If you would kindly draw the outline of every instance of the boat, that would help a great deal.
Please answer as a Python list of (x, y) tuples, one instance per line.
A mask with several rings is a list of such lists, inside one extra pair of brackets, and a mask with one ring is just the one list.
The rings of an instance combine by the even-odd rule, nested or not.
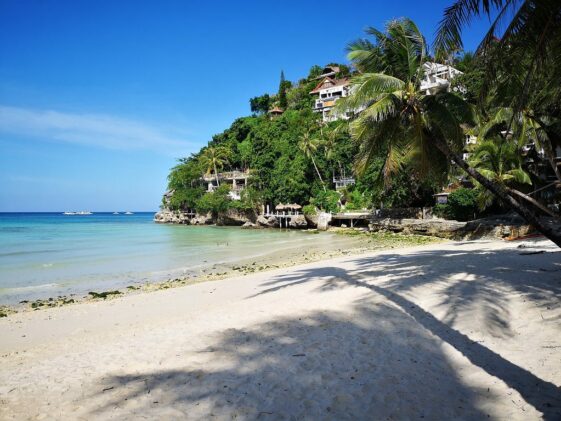
[(118, 212), (113, 212), (113, 215), (120, 215), (120, 213)]
[(67, 212), (69, 211), (65, 212), (64, 211), (63, 215), (76, 215), (76, 213), (74, 212)]
[(123, 214), (127, 215), (132, 215), (135, 213), (128, 211)]
[(72, 212), (66, 211), (68, 212), (64, 212), (63, 215), (92, 215), (93, 213), (89, 211), (84, 211)]

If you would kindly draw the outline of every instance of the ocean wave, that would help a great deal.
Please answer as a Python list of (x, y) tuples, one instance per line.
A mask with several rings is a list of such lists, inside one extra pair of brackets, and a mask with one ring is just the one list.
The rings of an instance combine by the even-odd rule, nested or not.
[(13, 293), (29, 291), (47, 289), (53, 288), (60, 287), (60, 285), (56, 283), (49, 283), (47, 284), (33, 285), (17, 287), (12, 287), (0, 288), (0, 290), (4, 293), (9, 292)]

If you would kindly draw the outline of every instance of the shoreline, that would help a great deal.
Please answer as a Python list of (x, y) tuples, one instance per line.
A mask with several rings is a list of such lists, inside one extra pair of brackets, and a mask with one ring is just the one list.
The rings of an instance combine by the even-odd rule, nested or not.
[[(85, 295), (80, 293), (69, 294), (30, 300), (23, 300), (18, 303), (0, 305), (0, 319), (19, 313), (80, 304), (86, 302), (105, 300), (112, 300), (129, 295), (147, 293), (164, 289), (174, 288), (206, 282), (211, 282), (238, 276), (244, 276), (276, 269), (289, 268), (302, 264), (320, 261), (348, 255), (359, 255), (374, 251), (408, 247), (414, 245), (432, 244), (447, 241), (441, 238), (421, 235), (374, 232), (368, 232), (360, 229), (344, 228), (339, 228), (329, 231), (337, 235), (352, 237), (363, 243), (355, 245), (347, 249), (327, 250), (315, 250), (311, 251), (301, 249), (293, 250), (285, 258), (276, 258), (270, 255), (263, 256), (260, 260), (240, 258), (236, 262), (224, 264), (215, 264), (206, 269), (202, 269), (200, 275), (177, 276), (173, 278), (130, 285), (114, 289), (88, 291)], [(306, 235), (322, 235), (316, 231), (310, 231)]]
[[(344, 256), (178, 288), (128, 296), (14, 315), (13, 321), (0, 318), (1, 351), (0, 392), (3, 397), (0, 418), (13, 419), (60, 418), (93, 419), (183, 418), (196, 419), (257, 419), (269, 414), (274, 418), (365, 419), (375, 415), (385, 419), (443, 419), (557, 419), (561, 412), (561, 363), (558, 357), (561, 330), (558, 276), (561, 271), (560, 252), (545, 240), (517, 244), (494, 241), (445, 242)], [(396, 406), (396, 398), (405, 404)]]

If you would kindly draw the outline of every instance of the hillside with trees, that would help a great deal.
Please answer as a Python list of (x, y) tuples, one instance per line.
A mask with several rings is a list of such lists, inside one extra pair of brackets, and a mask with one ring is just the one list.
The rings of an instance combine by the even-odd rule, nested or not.
[[(348, 119), (328, 119), (313, 111), (314, 98), (311, 94), (325, 69), (315, 64), (304, 79), (289, 81), (281, 71), (278, 92), (262, 94), (249, 100), (251, 115), (237, 119), (227, 130), (216, 135), (197, 153), (180, 161), (169, 175), (170, 196), (164, 206), (177, 210), (189, 209), (216, 215), (230, 208), (258, 212), (266, 205), (293, 203), (303, 205), (306, 212), (435, 205), (434, 194), (446, 189), (455, 203), (465, 203), (465, 209), (453, 211), (454, 207), (436, 206), (441, 215), (457, 219), (514, 211), (555, 242), (561, 246), (559, 211), (561, 179), (561, 90), (559, 86), (560, 6), (554, 2), (525, 2), (509, 23), (501, 12), (498, 17), (508, 26), (501, 38), (497, 37), (497, 22), (493, 23), (475, 54), (462, 52), (461, 29), (474, 16), (491, 13), (484, 5), (459, 3), (446, 9), (432, 50), (414, 23), (408, 19), (393, 20), (382, 30), (368, 27), (366, 37), (348, 44), (349, 65), (333, 63), (327, 66), (337, 67), (341, 77), (350, 78), (349, 95), (339, 100), (333, 110)], [(225, 185), (213, 191), (205, 191), (203, 177), (235, 169), (248, 171), (251, 176), (239, 200), (232, 200)], [(427, 66), (440, 66), (445, 63), (462, 72), (446, 88), (433, 91), (422, 87)], [(352, 176), (356, 183), (334, 191), (334, 178)], [(508, 8), (508, 2), (496, 2), (497, 7)]]

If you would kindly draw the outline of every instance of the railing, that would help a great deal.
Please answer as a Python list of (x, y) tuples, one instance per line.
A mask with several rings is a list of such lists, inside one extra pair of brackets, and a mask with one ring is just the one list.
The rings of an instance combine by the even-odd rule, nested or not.
[[(236, 192), (240, 192), (245, 189), (246, 186), (244, 185), (238, 185), (234, 186), (232, 185), (228, 185), (231, 187), (231, 191)], [(212, 184), (209, 184), (207, 191), (208, 192), (212, 192), (218, 188), (219, 187)]]
[(343, 96), (334, 96), (328, 98), (320, 99), (316, 100), (314, 108), (317, 109), (322, 109), (322, 108), (334, 106), (336, 101)]
[[(218, 173), (218, 180), (239, 179), (246, 179), (250, 177), (250, 172), (248, 171), (243, 171), (233, 170), (235, 171), (224, 172)], [(206, 173), (203, 177), (204, 181), (211, 181), (216, 180), (216, 175), (212, 174), (207, 175)]]

